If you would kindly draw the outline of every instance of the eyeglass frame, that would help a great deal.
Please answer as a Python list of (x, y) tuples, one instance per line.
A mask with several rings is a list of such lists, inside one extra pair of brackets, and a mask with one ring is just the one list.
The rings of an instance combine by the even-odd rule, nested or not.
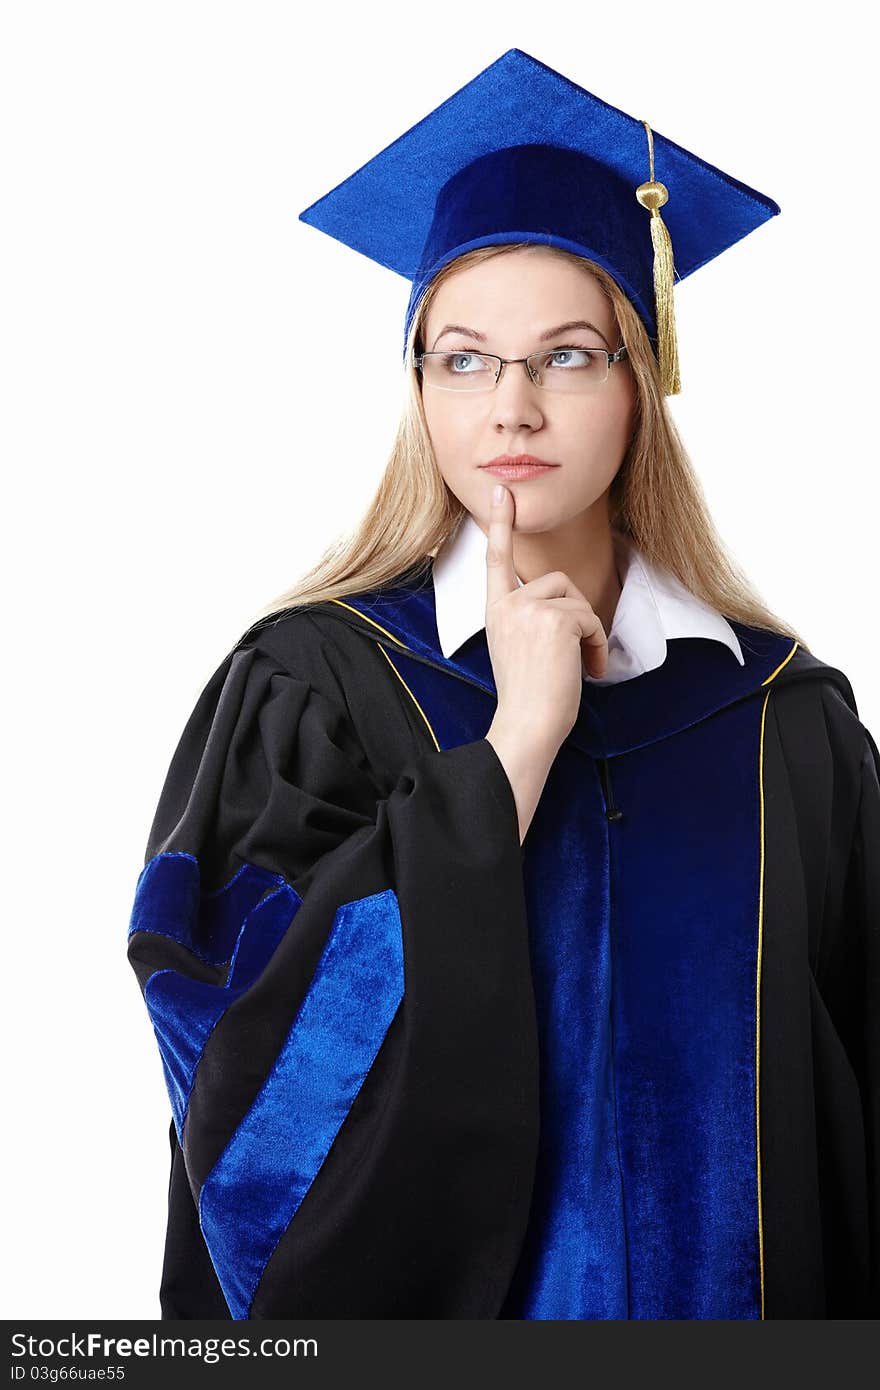
[[(505, 366), (524, 363), (531, 383), (541, 389), (550, 389), (535, 380), (532, 370), (528, 365), (533, 357), (551, 355), (556, 351), (579, 351), (605, 354), (607, 361), (606, 377), (599, 384), (603, 385), (607, 381), (611, 366), (628, 358), (628, 353), (625, 343), (613, 353), (606, 349), (592, 348), (548, 348), (519, 359), (505, 359), (496, 354), (485, 353), (478, 350), (461, 348), (457, 351), (462, 354), (470, 353), (485, 358), (490, 358), (499, 364), (492, 387), (480, 388), (468, 388), (475, 394), (482, 390), (495, 390)], [(425, 357), (436, 357), (456, 355), (456, 349), (448, 349), (444, 351), (418, 353), (413, 349), (412, 366), (422, 373), (422, 362)], [(434, 383), (427, 383), (436, 389), (454, 391), (460, 388), (439, 386)], [(424, 373), (422, 379), (424, 384)]]

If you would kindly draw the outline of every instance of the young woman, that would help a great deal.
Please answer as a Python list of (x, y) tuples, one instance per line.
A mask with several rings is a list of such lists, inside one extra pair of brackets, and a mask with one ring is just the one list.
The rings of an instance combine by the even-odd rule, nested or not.
[(163, 1318), (854, 1318), (878, 1313), (878, 1019), (880, 1015), (880, 792), (877, 748), (858, 716), (850, 684), (762, 604), (724, 552), (664, 400), (671, 380), (633, 291), (597, 260), (541, 235), (517, 235), (525, 176), (513, 212), (471, 249), (459, 239), (415, 292), (405, 340), (410, 394), (396, 445), (370, 509), (354, 535), (267, 610), (217, 666), (182, 733), (155, 816), (131, 916), (129, 950), (157, 1034), (172, 1108), (169, 1218), (161, 1300)]

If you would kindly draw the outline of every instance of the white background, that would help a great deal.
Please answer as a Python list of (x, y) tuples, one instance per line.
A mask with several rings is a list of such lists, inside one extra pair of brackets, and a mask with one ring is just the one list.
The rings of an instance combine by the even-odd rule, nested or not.
[[(772, 608), (795, 624), (815, 653), (850, 676), (864, 723), (880, 734), (880, 670), (875, 637), (878, 145), (875, 54), (865, 6), (648, 3), (312, 6), (253, 1), (5, 2), (0, 23), (0, 231), (6, 727), (5, 1116), (4, 1317), (156, 1317), (166, 1208), (169, 1108), (156, 1044), (124, 949), (129, 910), (155, 804), (175, 742), (204, 681), (262, 604), (293, 582), (364, 509), (388, 457), (403, 394), (402, 335), (409, 283), (297, 220), (304, 209), (514, 45), (779, 202), (783, 212), (675, 289), (684, 393), (670, 401), (722, 535)], [(375, 370), (354, 369), (342, 388), (302, 386), (299, 358), (340, 342), (369, 349)]]

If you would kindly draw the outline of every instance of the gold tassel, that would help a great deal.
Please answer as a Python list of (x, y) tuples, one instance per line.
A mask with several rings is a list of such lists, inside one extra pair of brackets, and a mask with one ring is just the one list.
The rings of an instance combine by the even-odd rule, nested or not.
[(636, 196), (640, 204), (649, 209), (651, 216), (650, 226), (654, 255), (653, 265), (659, 364), (664, 394), (680, 394), (681, 388), (673, 301), (674, 271), (672, 247), (669, 232), (658, 211), (668, 200), (668, 190), (662, 183), (654, 180), (654, 164), (653, 135), (648, 122), (642, 121), (647, 133), (649, 148), (650, 181), (642, 184), (636, 189)]

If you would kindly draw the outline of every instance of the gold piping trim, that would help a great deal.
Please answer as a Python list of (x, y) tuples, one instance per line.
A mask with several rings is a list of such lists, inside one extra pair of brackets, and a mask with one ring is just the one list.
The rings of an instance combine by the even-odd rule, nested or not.
[[(765, 1319), (764, 1257), (760, 1125), (760, 1015), (763, 939), (763, 921), (765, 862), (764, 748), (766, 713), (771, 691), (767, 690), (762, 709), (759, 745), (759, 791), (760, 855), (758, 933), (756, 986), (756, 1037), (755, 1041), (756, 1111), (755, 1115), (757, 1171), (757, 1196), (761, 1298), (761, 1320)], [(799, 644), (796, 640), (790, 651), (773, 673), (762, 682), (762, 686), (769, 685), (794, 655)]]
[[(384, 648), (381, 644), (377, 644), (400, 682), (409, 695), (422, 717), (426, 725), (437, 750), (440, 751), (440, 746), (432, 727), (421, 705)], [(389, 637), (399, 646), (405, 650), (411, 650), (385, 628), (352, 606), (338, 599), (332, 599), (331, 602), (337, 603), (370, 623)]]
[(762, 683), (762, 685), (768, 685), (779, 673), (783, 668), (792, 658), (799, 644), (795, 641), (791, 650), (777, 668)]
[(387, 652), (381, 644), (377, 644), (397, 677), (406, 690), (424, 720), (438, 751), (440, 750), (440, 746), (429, 721), (422, 707), (417, 699), (394, 664)]
[(763, 937), (764, 872), (765, 866), (765, 823), (763, 774), (765, 717), (771, 692), (768, 690), (764, 700), (761, 723), (759, 750), (760, 855), (758, 938), (758, 952), (756, 986), (756, 1134), (757, 1156), (757, 1190), (761, 1299), (761, 1319), (764, 1320), (764, 1254), (762, 1200), (760, 1121), (760, 1013)]

